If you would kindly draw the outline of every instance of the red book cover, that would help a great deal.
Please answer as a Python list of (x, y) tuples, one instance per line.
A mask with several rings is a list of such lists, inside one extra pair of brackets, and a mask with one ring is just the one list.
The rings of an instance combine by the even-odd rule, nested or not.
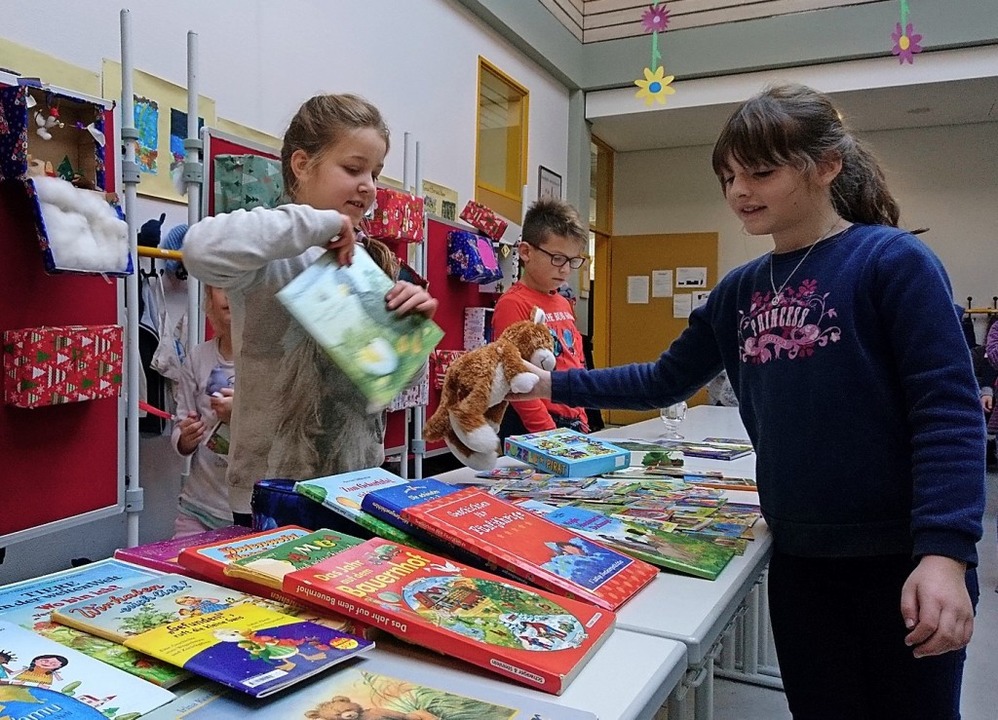
[(476, 554), (526, 581), (554, 592), (590, 602), (604, 608), (616, 610), (653, 579), (659, 571), (654, 566), (586, 538), (570, 529), (558, 525), (476, 487), (468, 487), (458, 492), (402, 510), (403, 518), (436, 536)]
[(287, 605), (284, 612), (365, 637), (369, 635), (367, 626), (357, 622), (344, 623), (342, 616), (319, 618), (310, 615), (310, 611), (316, 610), (324, 614), (328, 613), (328, 608), (320, 604), (306, 602), (244, 577), (235, 577), (225, 574), (224, 569), (236, 560), (247, 558), (270, 550), (286, 542), (297, 540), (312, 533), (307, 529), (292, 525), (286, 525), (271, 530), (261, 531), (219, 541), (185, 548), (179, 554), (180, 565), (190, 571), (196, 577), (245, 593), (255, 595)]
[(378, 627), (404, 640), (468, 662), (538, 690), (559, 695), (612, 630), (616, 618), (612, 612), (520, 584), (421, 550), (375, 538), (323, 560), (315, 566), (286, 574), (283, 588), (288, 594)]

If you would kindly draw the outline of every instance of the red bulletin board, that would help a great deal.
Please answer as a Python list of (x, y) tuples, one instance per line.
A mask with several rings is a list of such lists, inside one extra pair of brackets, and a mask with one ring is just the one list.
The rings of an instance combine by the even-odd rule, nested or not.
[[(433, 320), (446, 332), (437, 349), (464, 350), (464, 312), (467, 307), (494, 307), (496, 294), (480, 292), (479, 285), (462, 281), (447, 273), (447, 237), (450, 231), (456, 229), (475, 232), (470, 226), (430, 216), (427, 225), (427, 256), (425, 276), (429, 283), (429, 292), (441, 302)], [(426, 411), (428, 418), (438, 407), (440, 399), (440, 390), (436, 389), (431, 381), (429, 392), (429, 403)], [(446, 448), (444, 442), (427, 443), (427, 451)]]
[[(123, 499), (120, 457), (121, 422), (120, 399), (101, 399), (28, 410), (0, 404), (0, 484), (4, 490), (0, 508), (0, 545), (28, 538), (26, 531), (116, 506)], [(46, 275), (26, 196), (0, 187), (0, 331), (46, 325), (119, 324), (118, 280), (71, 274)], [(105, 143), (106, 191), (115, 190), (115, 164), (114, 141)], [(115, 137), (112, 111), (104, 112), (104, 134), (109, 140)]]

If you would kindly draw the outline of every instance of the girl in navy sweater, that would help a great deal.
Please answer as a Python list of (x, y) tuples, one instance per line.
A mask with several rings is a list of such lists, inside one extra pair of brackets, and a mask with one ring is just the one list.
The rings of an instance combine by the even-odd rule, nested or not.
[(984, 425), (971, 363), (943, 265), (917, 238), (897, 227), (900, 211), (873, 156), (847, 131), (829, 98), (803, 86), (773, 87), (745, 102), (729, 119), (714, 148), (712, 163), (727, 202), (751, 235), (772, 235), (775, 250), (730, 272), (691, 315), (688, 328), (656, 362), (591, 371), (538, 372), (542, 382), (526, 397), (548, 397), (571, 406), (652, 409), (684, 400), (724, 368), (737, 395), (741, 417), (757, 451), (757, 476), (761, 508), (774, 537), (769, 596), (773, 630), (788, 702), (795, 719), (893, 718), (958, 719), (964, 648), (971, 638), (977, 592), (975, 543), (981, 538), (984, 503)]

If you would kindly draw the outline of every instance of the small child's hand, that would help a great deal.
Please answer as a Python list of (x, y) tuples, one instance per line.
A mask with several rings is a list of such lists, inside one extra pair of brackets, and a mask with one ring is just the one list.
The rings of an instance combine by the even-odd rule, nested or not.
[(195, 451), (203, 438), (207, 430), (205, 422), (200, 417), (197, 413), (192, 412), (186, 417), (179, 422), (180, 434), (177, 447), (179, 452), (184, 455), (190, 455)]
[(965, 577), (966, 567), (963, 563), (951, 558), (935, 555), (927, 555), (922, 558), (903, 586), (901, 600), (901, 612), (906, 626), (910, 631), (904, 642), (912, 648), (915, 658), (937, 655), (963, 648), (969, 643), (973, 632), (974, 616), (973, 607), (966, 586)]
[(423, 288), (405, 281), (398, 281), (395, 285), (386, 295), (387, 308), (394, 311), (398, 316), (404, 316), (413, 313), (419, 313), (429, 318), (433, 317), (438, 306), (438, 301), (434, 298)]
[(231, 417), (233, 398), (233, 388), (224, 387), (213, 394), (210, 401), (211, 407), (218, 420), (229, 425)]
[(340, 265), (347, 266), (351, 265), (356, 241), (356, 235), (350, 220), (344, 214), (342, 228), (338, 236), (329, 241), (326, 245), (326, 249), (334, 253), (337, 261)]
[(985, 413), (990, 413), (993, 408), (993, 397), (989, 395), (982, 395), (981, 398), (982, 407)]
[(524, 361), (524, 364), (530, 372), (538, 377), (538, 382), (530, 387), (526, 392), (517, 392), (512, 386), (510, 391), (505, 398), (507, 401), (516, 402), (540, 398), (545, 399), (551, 399), (551, 373), (533, 364), (528, 361)]

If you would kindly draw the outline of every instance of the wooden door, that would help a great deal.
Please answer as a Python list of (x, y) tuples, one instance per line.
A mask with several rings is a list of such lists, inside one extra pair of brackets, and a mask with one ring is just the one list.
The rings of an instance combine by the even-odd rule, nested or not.
[[(714, 233), (691, 233), (624, 236), (610, 238), (607, 260), (609, 284), (608, 341), (609, 366), (613, 366), (636, 362), (654, 361), (687, 326), (688, 318), (674, 318), (673, 306), (675, 293), (692, 293), (711, 289), (718, 281), (718, 235)], [(675, 288), (676, 270), (681, 267), (706, 267), (706, 288)], [(656, 412), (614, 410), (603, 412), (608, 424), (623, 425), (658, 416)], [(647, 276), (649, 289), (647, 304), (628, 303), (628, 278)], [(671, 270), (673, 274), (672, 297), (654, 297), (652, 275), (654, 270)], [(702, 389), (688, 401), (691, 406), (706, 402), (706, 392)]]

